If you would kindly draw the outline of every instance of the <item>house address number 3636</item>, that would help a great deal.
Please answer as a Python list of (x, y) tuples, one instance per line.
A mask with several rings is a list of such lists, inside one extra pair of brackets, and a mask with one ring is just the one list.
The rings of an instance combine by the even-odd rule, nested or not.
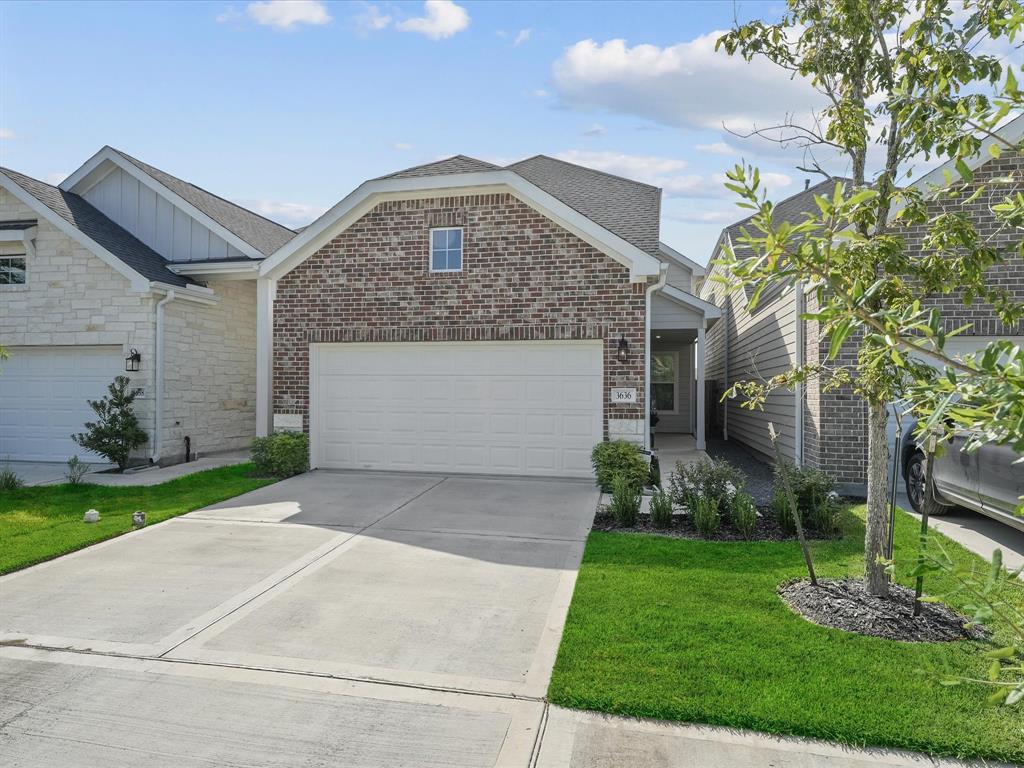
[(637, 392), (636, 388), (613, 388), (611, 391), (611, 400), (612, 404), (635, 404), (637, 401)]

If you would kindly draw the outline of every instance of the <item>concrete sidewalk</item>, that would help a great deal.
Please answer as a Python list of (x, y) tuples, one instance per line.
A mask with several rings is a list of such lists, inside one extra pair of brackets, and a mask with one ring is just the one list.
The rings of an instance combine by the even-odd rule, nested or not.
[[(102, 463), (89, 463), (90, 472), (83, 477), (82, 483), (117, 487), (157, 485), (166, 481), (205, 470), (249, 462), (249, 453), (244, 450), (201, 457), (193, 461), (163, 467), (157, 466), (133, 470), (124, 473), (106, 472), (115, 465)], [(22, 480), (26, 486), (52, 485), (66, 483), (67, 464), (58, 462), (31, 462), (14, 461), (6, 463)]]

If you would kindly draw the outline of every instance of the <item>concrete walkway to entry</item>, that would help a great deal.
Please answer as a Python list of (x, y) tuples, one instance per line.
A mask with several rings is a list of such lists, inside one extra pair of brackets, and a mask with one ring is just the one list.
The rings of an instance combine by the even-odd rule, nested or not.
[(544, 699), (598, 495), (592, 483), (548, 480), (317, 471), (266, 487), (231, 500), (0, 578), (0, 749), (6, 765), (90, 768), (326, 765), (344, 767), (438, 766), (534, 768), (828, 766), (837, 767), (931, 765), (922, 758), (894, 752), (848, 750), (813, 742), (610, 718), (549, 707)]

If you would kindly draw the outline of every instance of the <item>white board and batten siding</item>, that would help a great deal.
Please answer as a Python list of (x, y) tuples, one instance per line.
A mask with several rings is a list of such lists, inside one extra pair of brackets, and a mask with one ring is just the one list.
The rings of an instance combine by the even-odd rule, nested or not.
[(323, 468), (396, 470), (571, 477), (591, 477), (590, 450), (603, 438), (603, 348), (600, 341), (574, 342), (311, 344), (311, 437), (313, 465)]
[(245, 258), (244, 254), (198, 221), (128, 173), (119, 168), (115, 168), (84, 193), (83, 197), (108, 217), (164, 257), (175, 262)]

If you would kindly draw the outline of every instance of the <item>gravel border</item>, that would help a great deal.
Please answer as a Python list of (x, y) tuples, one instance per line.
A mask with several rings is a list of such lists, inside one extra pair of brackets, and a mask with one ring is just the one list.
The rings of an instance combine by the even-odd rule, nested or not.
[(859, 579), (848, 578), (839, 580), (819, 580), (819, 587), (815, 588), (806, 580), (789, 581), (779, 585), (778, 592), (781, 599), (796, 613), (814, 624), (859, 634), (906, 642), (944, 642), (985, 639), (990, 633), (982, 626), (964, 627), (970, 620), (942, 603), (923, 603), (921, 615), (914, 618), (911, 613), (914, 599), (914, 591), (897, 583), (890, 585), (890, 598), (878, 598), (867, 593), (863, 581)]

